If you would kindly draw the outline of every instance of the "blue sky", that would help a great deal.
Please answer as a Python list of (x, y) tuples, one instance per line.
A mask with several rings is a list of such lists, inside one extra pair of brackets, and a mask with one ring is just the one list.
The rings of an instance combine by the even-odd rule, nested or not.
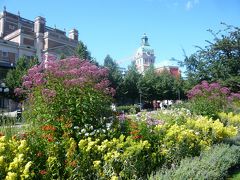
[(133, 56), (140, 44), (140, 39), (145, 32), (148, 35), (150, 44), (154, 49), (156, 57), (156, 65), (173, 65), (174, 62), (167, 61), (173, 57), (180, 60), (184, 59), (182, 49), (184, 49), (188, 55), (196, 51), (195, 45), (204, 46), (207, 44), (204, 40), (212, 40), (212, 35), (206, 30), (210, 29), (217, 31), (224, 28), (220, 23), (221, 22), (240, 27), (240, 0), (67, 0), (43, 0), (39, 1), (25, 0), (0, 0), (0, 8), (6, 6), (8, 12), (16, 13), (19, 11), (22, 17), (32, 20), (37, 16), (41, 16), (46, 17), (47, 25), (53, 27), (55, 26), (63, 31), (65, 28), (67, 32), (73, 28), (79, 29), (79, 39), (85, 43), (93, 56), (102, 64), (104, 58), (108, 54), (119, 63), (119, 65), (125, 67), (130, 64), (131, 60), (129, 57)]

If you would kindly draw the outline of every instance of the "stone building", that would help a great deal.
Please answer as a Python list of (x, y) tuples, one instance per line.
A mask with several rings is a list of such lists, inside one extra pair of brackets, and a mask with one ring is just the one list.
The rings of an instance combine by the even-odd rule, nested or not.
[(6, 7), (0, 15), (0, 73), (1, 71), (0, 78), (5, 75), (8, 68), (14, 67), (14, 66), (18, 58), (24, 56), (30, 58), (37, 56), (39, 61), (47, 60), (50, 58), (58, 58), (61, 54), (65, 54), (66, 56), (73, 55), (74, 51), (78, 44), (78, 32), (76, 29), (72, 29), (69, 33), (68, 37), (66, 36), (66, 32), (58, 29), (46, 26), (46, 19), (40, 16), (36, 17), (34, 21), (29, 20), (22, 17), (18, 14), (14, 14), (6, 11)]
[[(134, 57), (134, 61), (137, 69), (139, 73), (144, 74), (144, 71), (152, 65), (154, 65), (155, 61), (156, 58), (154, 54), (154, 50), (149, 44), (147, 34), (146, 36), (145, 32), (141, 39), (141, 45), (138, 49)], [(160, 73), (168, 72), (172, 75), (176, 77), (180, 77), (181, 73), (181, 72), (178, 66), (163, 66), (161, 67), (155, 67), (155, 72)]]
[(148, 42), (148, 38), (146, 34), (145, 33), (141, 39), (142, 40), (141, 45), (138, 49), (134, 57), (134, 61), (137, 69), (140, 74), (144, 73), (144, 72), (147, 68), (155, 63), (155, 58), (154, 51), (151, 47)]
[[(6, 7), (0, 14), (0, 83), (2, 83), (4, 78), (6, 77), (7, 71), (15, 66), (16, 62), (20, 57), (24, 56), (29, 59), (35, 57), (37, 57), (39, 61), (46, 61), (50, 59), (57, 59), (63, 54), (66, 56), (74, 55), (75, 49), (78, 44), (78, 32), (76, 29), (72, 29), (66, 37), (66, 32), (58, 29), (46, 26), (46, 19), (40, 16), (36, 17), (33, 21), (21, 17), (19, 13), (18, 14), (14, 14), (6, 11)], [(0, 98), (0, 109), (6, 109), (10, 110), (12, 109), (8, 99), (4, 98), (4, 93), (1, 93)]]

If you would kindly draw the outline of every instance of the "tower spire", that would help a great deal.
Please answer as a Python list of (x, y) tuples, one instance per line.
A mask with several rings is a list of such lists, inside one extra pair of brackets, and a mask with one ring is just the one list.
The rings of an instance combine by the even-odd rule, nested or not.
[(140, 45), (145, 46), (149, 46), (147, 34), (146, 36), (146, 33), (144, 33), (141, 39), (142, 39), (142, 44)]

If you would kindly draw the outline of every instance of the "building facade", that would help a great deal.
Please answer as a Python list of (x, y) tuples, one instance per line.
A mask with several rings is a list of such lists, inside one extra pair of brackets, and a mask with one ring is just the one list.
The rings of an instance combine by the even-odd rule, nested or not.
[(6, 7), (0, 15), (0, 68), (4, 69), (9, 68), (14, 66), (18, 58), (24, 56), (30, 58), (37, 56), (38, 60), (41, 61), (46, 60), (50, 58), (58, 58), (61, 54), (65, 54), (67, 56), (73, 55), (74, 51), (78, 44), (78, 30), (74, 29), (70, 31), (68, 37), (66, 36), (66, 32), (58, 29), (46, 26), (46, 19), (40, 16), (36, 17), (34, 21), (29, 20), (24, 18), (20, 16), (20, 14), (17, 15), (6, 11)]
[(148, 42), (148, 38), (146, 34), (145, 33), (141, 39), (141, 45), (138, 49), (134, 57), (134, 61), (137, 69), (139, 73), (143, 74), (145, 70), (152, 65), (154, 65), (155, 61), (155, 58), (154, 51), (151, 47)]
[[(24, 56), (29, 59), (34, 57), (38, 57), (38, 61), (46, 61), (50, 59), (57, 59), (63, 54), (66, 56), (71, 56), (75, 54), (75, 50), (78, 45), (78, 32), (76, 29), (72, 29), (67, 36), (65, 31), (64, 31), (46, 26), (46, 19), (40, 16), (36, 17), (33, 21), (21, 17), (19, 13), (18, 14), (14, 14), (6, 11), (6, 7), (0, 14), (0, 83), (2, 83), (9, 69), (13, 68), (19, 58)], [(1, 92), (0, 99), (0, 109), (6, 109), (11, 110), (8, 100), (4, 100), (4, 96)]]

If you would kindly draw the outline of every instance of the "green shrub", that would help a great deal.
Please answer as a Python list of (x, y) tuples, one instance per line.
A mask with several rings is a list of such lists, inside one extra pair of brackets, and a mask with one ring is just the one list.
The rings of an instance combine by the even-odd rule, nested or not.
[(227, 175), (229, 169), (240, 164), (240, 146), (231, 146), (224, 144), (220, 144), (215, 146), (208, 151), (203, 151), (199, 157), (183, 159), (180, 163), (180, 165), (176, 167), (172, 167), (171, 169), (162, 169), (149, 177), (149, 179), (157, 179), (161, 180), (162, 179), (166, 180), (171, 179), (178, 180), (197, 179), (195, 180), (204, 179), (208, 179), (215, 180), (224, 179)]
[(140, 112), (140, 107), (136, 105), (130, 105), (126, 106), (118, 106), (116, 109), (118, 113), (122, 113), (123, 112), (127, 114), (135, 114), (139, 112)]
[(190, 110), (194, 113), (205, 116), (211, 117), (215, 119), (219, 118), (218, 117), (218, 113), (222, 111), (229, 111), (229, 109), (232, 105), (234, 101), (239, 101), (240, 97), (240, 93), (232, 93), (229, 88), (225, 87), (223, 87), (218, 83), (213, 83), (209, 84), (207, 81), (203, 81), (199, 84), (194, 87), (189, 91), (188, 90), (188, 95), (187, 95), (190, 100), (191, 106), (190, 105)]

